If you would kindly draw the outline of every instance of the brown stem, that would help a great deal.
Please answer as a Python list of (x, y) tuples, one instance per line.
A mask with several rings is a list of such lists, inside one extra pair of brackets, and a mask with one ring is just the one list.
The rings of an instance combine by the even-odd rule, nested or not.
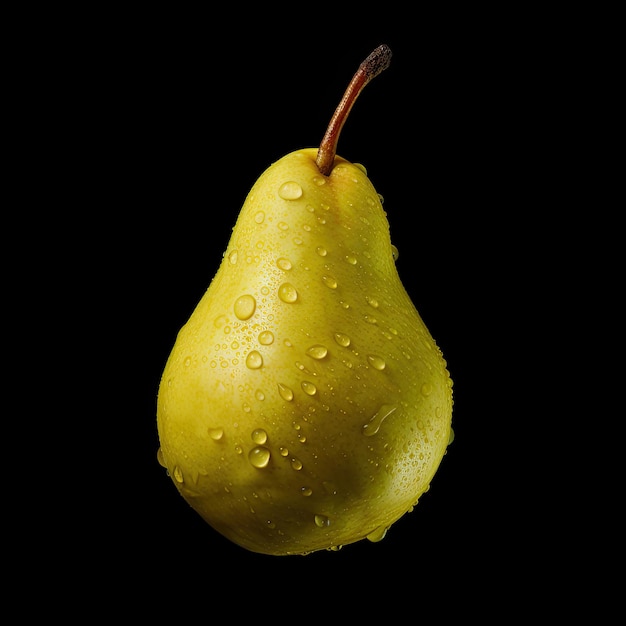
[(337, 148), (338, 140), (343, 126), (352, 107), (358, 96), (366, 85), (389, 66), (392, 54), (391, 49), (383, 43), (373, 51), (360, 65), (349, 84), (329, 123), (327, 130), (320, 144), (316, 161), (318, 168), (323, 175), (328, 176), (332, 170)]

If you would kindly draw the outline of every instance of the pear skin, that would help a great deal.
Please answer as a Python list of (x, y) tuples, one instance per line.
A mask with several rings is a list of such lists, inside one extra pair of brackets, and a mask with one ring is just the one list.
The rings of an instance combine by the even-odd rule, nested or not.
[(165, 368), (158, 397), (158, 425), (162, 460), (180, 493), (209, 524), (232, 541), (252, 551), (273, 554), (299, 554), (346, 545), (367, 537), (375, 538), (414, 506), (429, 486), (451, 439), (452, 384), (444, 358), (405, 290), (396, 269), (387, 218), (378, 195), (362, 167), (338, 157), (329, 177), (321, 176), (316, 163), (317, 149), (301, 149), (278, 160), (260, 177), (245, 200), (217, 274), (185, 326), (181, 330)]

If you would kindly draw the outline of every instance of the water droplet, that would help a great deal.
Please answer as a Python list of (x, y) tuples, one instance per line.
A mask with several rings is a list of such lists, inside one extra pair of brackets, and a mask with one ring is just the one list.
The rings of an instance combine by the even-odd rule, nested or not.
[(256, 299), (251, 295), (247, 294), (241, 296), (235, 301), (234, 308), (234, 312), (238, 319), (243, 320), (247, 320), (253, 315), (256, 308)]
[(297, 182), (289, 181), (282, 184), (278, 191), (278, 195), (283, 199), (288, 200), (294, 200), (298, 199), (303, 195), (303, 191), (301, 186)]
[(293, 243), (296, 245), (302, 245), (303, 243), (303, 239), (299, 237), (295, 237), (293, 240)]
[(228, 318), (224, 315), (220, 315), (214, 320), (214, 324), (216, 328), (220, 328), (224, 326), (224, 325), (228, 323)]
[(454, 441), (455, 435), (453, 428), (451, 428), (449, 436), (448, 444), (446, 445), (450, 445)]
[(159, 464), (160, 465), (165, 468), (167, 467), (164, 457), (161, 447), (159, 447), (157, 451), (157, 460)]
[(263, 345), (268, 345), (272, 344), (274, 340), (274, 336), (272, 332), (268, 330), (264, 331), (263, 331), (259, 334), (258, 339), (259, 343)]
[(362, 433), (367, 436), (375, 435), (379, 430), (384, 420), (390, 415), (396, 411), (397, 407), (394, 405), (383, 405), (375, 415), (371, 418), (369, 422), (362, 427)]
[(326, 286), (332, 289), (336, 289), (338, 284), (335, 278), (329, 275), (323, 275), (322, 280)]
[(237, 263), (238, 258), (238, 254), (237, 250), (233, 250), (229, 255), (228, 257), (231, 264), (234, 265)]
[(283, 283), (278, 290), (278, 295), (281, 300), (286, 303), (294, 303), (298, 299), (298, 295), (297, 291), (293, 285), (289, 283)]
[(208, 433), (211, 439), (215, 441), (218, 441), (222, 439), (224, 434), (223, 428), (208, 428)]
[(398, 248), (394, 245), (392, 243), (391, 247), (392, 249), (392, 257), (394, 261), (394, 262), (398, 260), (399, 254)]
[(360, 170), (366, 175), (367, 175), (367, 171), (365, 166), (363, 164), (359, 163), (354, 163), (353, 165)]
[(283, 231), (285, 231), (289, 229), (289, 227), (286, 223), (281, 221), (281, 222), (278, 223), (278, 228)]
[(261, 355), (258, 351), (254, 350), (247, 355), (246, 360), (246, 366), (250, 369), (259, 369), (263, 364), (263, 359)]
[(248, 457), (250, 464), (254, 467), (259, 469), (264, 468), (268, 465), (271, 455), (270, 451), (266, 447), (262, 446), (256, 446), (249, 451)]
[(320, 246), (318, 246), (316, 250), (318, 255), (324, 257), (327, 255), (327, 251), (324, 247)]
[(173, 474), (175, 481), (181, 484), (184, 482), (184, 479), (182, 471), (179, 466), (174, 466), (173, 470)]
[(315, 184), (318, 186), (322, 186), (327, 183), (325, 177), (321, 176), (314, 176), (313, 179), (314, 184)]
[(322, 359), (326, 357), (328, 353), (328, 349), (324, 346), (320, 344), (317, 344), (310, 347), (306, 350), (306, 354), (311, 357), (318, 360)]
[(316, 514), (314, 517), (314, 521), (316, 526), (322, 528), (328, 527), (330, 525), (330, 521), (328, 517), (324, 515)]
[(235, 448), (235, 452), (239, 455), (243, 453), (243, 449), (241, 445), (236, 445)]
[(288, 271), (292, 269), (292, 264), (288, 259), (284, 258), (279, 258), (276, 263), (279, 269), (286, 271)]
[(374, 308), (378, 308), (379, 306), (377, 299), (369, 296), (366, 296), (366, 300), (368, 304)]
[(184, 365), (185, 367), (189, 367), (190, 366), (192, 361), (191, 357), (186, 357), (184, 361)]
[(265, 395), (262, 390), (258, 390), (255, 392), (255, 396), (257, 400), (262, 401), (265, 399)]
[(256, 223), (259, 224), (260, 224), (264, 221), (265, 217), (265, 215), (263, 211), (258, 211), (260, 212), (257, 212), (254, 218)]
[(303, 496), (308, 497), (312, 495), (313, 491), (310, 487), (302, 486), (304, 487), (301, 487), (300, 491)]
[(265, 444), (268, 438), (267, 432), (263, 429), (259, 428), (252, 431), (251, 436), (253, 442), (260, 445)]
[(432, 393), (433, 389), (432, 385), (429, 383), (423, 383), (420, 390), (423, 396), (427, 397), (428, 396)]
[(299, 471), (302, 469), (303, 465), (301, 461), (298, 458), (294, 457), (291, 460), (291, 466), (293, 470)]
[(377, 319), (374, 317), (369, 315), (365, 315), (364, 318), (365, 322), (369, 323), (370, 324), (377, 324)]
[(369, 534), (367, 535), (367, 539), (371, 542), (378, 542), (382, 540), (385, 536), (388, 530), (389, 526), (380, 526)]
[(357, 261), (356, 257), (355, 257), (351, 255), (347, 255), (345, 258), (348, 263), (352, 265), (356, 265)]
[(381, 204), (384, 204), (384, 198), (381, 194), (377, 194), (379, 200)]
[(308, 381), (302, 381), (301, 386), (304, 392), (308, 395), (312, 396), (316, 394), (317, 390), (316, 386), (312, 383)]
[(278, 383), (278, 388), (279, 394), (284, 400), (288, 401), (292, 401), (294, 397), (293, 391), (288, 387), (282, 383)]
[(376, 355), (368, 355), (367, 357), (368, 361), (374, 369), (381, 371), (385, 368), (386, 364), (383, 358)]
[(335, 333), (334, 338), (337, 344), (343, 347), (347, 347), (350, 345), (351, 341), (350, 337), (345, 334), (341, 333)]

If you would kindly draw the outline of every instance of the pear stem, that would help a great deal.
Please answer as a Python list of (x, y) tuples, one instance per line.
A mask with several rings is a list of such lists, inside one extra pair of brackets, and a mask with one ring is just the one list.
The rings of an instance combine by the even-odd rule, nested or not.
[(358, 96), (366, 85), (389, 66), (392, 54), (391, 49), (383, 43), (375, 49), (360, 65), (349, 84), (329, 123), (328, 127), (319, 147), (316, 162), (320, 171), (324, 176), (328, 176), (332, 170), (335, 158), (339, 136), (349, 113)]

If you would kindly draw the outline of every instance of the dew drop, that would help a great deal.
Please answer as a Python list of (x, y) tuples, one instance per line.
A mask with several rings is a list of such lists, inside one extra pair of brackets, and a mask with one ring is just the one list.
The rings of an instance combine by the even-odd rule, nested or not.
[(157, 451), (157, 460), (159, 464), (160, 465), (165, 468), (167, 467), (161, 447), (159, 447)]
[(310, 347), (306, 350), (306, 354), (311, 357), (318, 360), (322, 359), (326, 357), (328, 353), (328, 349), (324, 346), (320, 344), (317, 344)]
[(386, 364), (383, 358), (376, 355), (368, 355), (367, 357), (368, 361), (374, 369), (381, 371), (385, 368)]
[(173, 474), (175, 481), (181, 484), (184, 482), (184, 479), (182, 471), (179, 466), (174, 466), (173, 470)]
[(248, 294), (240, 296), (235, 302), (234, 307), (234, 312), (238, 319), (242, 320), (246, 320), (250, 318), (254, 313), (256, 308), (256, 299), (251, 295)]
[(323, 275), (322, 280), (326, 286), (332, 289), (336, 289), (338, 284), (335, 278), (329, 275)]
[(283, 283), (278, 290), (278, 295), (281, 300), (286, 303), (294, 303), (298, 299), (298, 295), (297, 291), (293, 285), (289, 283)]
[(423, 383), (420, 390), (423, 396), (427, 397), (432, 393), (433, 389), (432, 385), (429, 383)]
[(327, 251), (324, 247), (320, 246), (318, 246), (316, 250), (318, 255), (324, 257), (327, 255)]
[(238, 258), (238, 252), (237, 250), (233, 250), (229, 255), (228, 257), (229, 261), (232, 265), (236, 265)]
[(363, 174), (367, 175), (367, 171), (365, 166), (363, 164), (359, 163), (354, 163), (353, 165), (357, 168), (363, 172)]
[(285, 231), (289, 229), (289, 227), (286, 223), (281, 221), (281, 222), (278, 223), (278, 228), (283, 231)]
[(261, 332), (258, 337), (258, 340), (261, 345), (268, 345), (272, 344), (274, 340), (274, 336), (272, 332), (268, 330)]
[(350, 337), (345, 334), (341, 333), (335, 333), (334, 338), (337, 344), (343, 347), (347, 347), (350, 345), (351, 341)]
[(266, 443), (268, 438), (267, 432), (263, 429), (259, 428), (252, 431), (251, 436), (254, 443), (261, 445)]
[(262, 401), (265, 399), (265, 394), (260, 389), (255, 392), (255, 396), (257, 400)]
[(285, 271), (288, 271), (292, 269), (292, 264), (288, 259), (284, 258), (279, 258), (276, 263), (278, 268)]
[(192, 359), (190, 357), (186, 357), (184, 361), (184, 365), (185, 367), (189, 367), (191, 365)]
[(314, 176), (313, 179), (314, 184), (315, 184), (318, 186), (322, 186), (326, 184), (326, 179), (322, 176)]
[(300, 490), (301, 494), (306, 497), (310, 497), (312, 495), (313, 491), (310, 487), (303, 486)]
[(258, 351), (254, 350), (247, 355), (246, 360), (246, 366), (250, 369), (259, 369), (263, 364), (263, 359), (261, 355)]
[(265, 213), (262, 211), (258, 211), (260, 212), (257, 212), (254, 218), (254, 219), (257, 224), (261, 224), (264, 221), (265, 217)]
[(394, 262), (398, 260), (399, 254), (398, 248), (394, 245), (392, 243), (391, 247), (392, 249), (392, 257), (394, 261)]
[(378, 300), (375, 298), (368, 296), (366, 296), (366, 300), (368, 304), (374, 308), (378, 308), (379, 306)]
[(259, 469), (264, 468), (268, 465), (271, 455), (270, 451), (266, 447), (262, 446), (256, 446), (249, 451), (248, 458), (250, 464), (254, 467)]
[(316, 526), (320, 528), (324, 528), (329, 526), (330, 525), (330, 521), (328, 517), (324, 515), (316, 514), (314, 517), (314, 521)]
[(284, 400), (288, 401), (292, 401), (294, 397), (293, 391), (288, 387), (282, 383), (278, 383), (278, 388), (279, 394)]
[(351, 255), (347, 255), (345, 258), (348, 263), (352, 265), (356, 265), (357, 261), (356, 257), (355, 257)]
[(295, 457), (294, 456), (291, 460), (291, 466), (293, 470), (299, 471), (302, 469), (303, 465), (301, 461)]
[(278, 191), (278, 195), (285, 200), (294, 200), (299, 199), (303, 195), (303, 191), (301, 186), (296, 182), (292, 181), (288, 181), (281, 185)]
[(370, 324), (377, 324), (377, 319), (374, 317), (369, 315), (365, 315), (364, 318), (365, 322), (369, 323)]
[(371, 542), (378, 542), (382, 540), (385, 536), (388, 530), (389, 526), (380, 526), (369, 534), (367, 535), (367, 539)]
[(396, 411), (397, 406), (393, 405), (383, 405), (371, 419), (369, 422), (362, 427), (362, 433), (366, 436), (371, 436), (377, 434), (384, 420), (390, 415)]
[(221, 440), (223, 437), (224, 433), (223, 428), (209, 428), (208, 431), (209, 436), (212, 440), (217, 441)]
[(300, 384), (303, 390), (307, 395), (312, 396), (316, 394), (317, 390), (316, 386), (312, 383), (308, 381), (304, 381)]

